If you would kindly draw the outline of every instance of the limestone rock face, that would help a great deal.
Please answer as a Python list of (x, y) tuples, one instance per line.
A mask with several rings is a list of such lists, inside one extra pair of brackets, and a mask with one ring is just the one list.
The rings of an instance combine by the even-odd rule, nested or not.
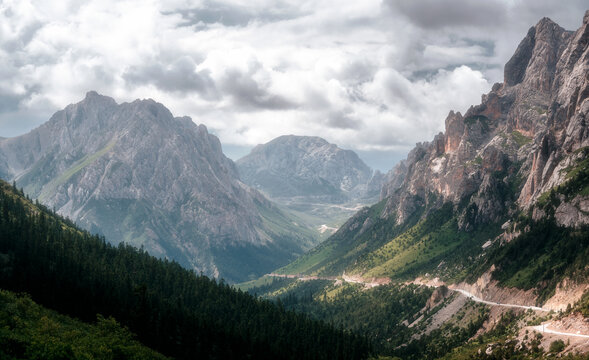
[(380, 200), (384, 199), (394, 194), (394, 192), (398, 190), (402, 184), (407, 173), (407, 160), (403, 160), (398, 163), (387, 173), (382, 185), (380, 196)]
[[(436, 136), (432, 142), (417, 144), (404, 161), (392, 172), (396, 174), (382, 187), (381, 198), (387, 201), (381, 217), (394, 216), (400, 224), (419, 208), (436, 208), (446, 202), (467, 204), (459, 222), (462, 229), (467, 230), (478, 223), (493, 222), (517, 208), (526, 209), (535, 204), (541, 194), (566, 181), (568, 171), (583, 160), (586, 152), (581, 150), (589, 145), (589, 129), (587, 125), (587, 114), (589, 110), (589, 11), (585, 14), (583, 26), (575, 32), (565, 30), (546, 17), (530, 29), (505, 67), (504, 83), (494, 85), (490, 92), (482, 96), (481, 104), (471, 107), (464, 115), (451, 111), (445, 121), (445, 132)], [(581, 208), (586, 208), (587, 196), (578, 195), (571, 203), (561, 203), (556, 215), (558, 222), (572, 227), (589, 222)]]
[(530, 28), (526, 37), (522, 40), (513, 56), (506, 64), (504, 68), (504, 81), (506, 85), (511, 86), (518, 84), (522, 82), (528, 65), (534, 49), (535, 43), (536, 27)]
[[(294, 226), (285, 220), (284, 226), (293, 226), (277, 235), (265, 227), (262, 208), (276, 214), (282, 213), (260, 194), (240, 182), (235, 164), (223, 154), (219, 140), (208, 132), (204, 125), (196, 125), (187, 117), (175, 117), (163, 105), (151, 100), (139, 100), (129, 103), (118, 104), (111, 98), (90, 91), (84, 100), (56, 113), (47, 123), (20, 137), (0, 140), (0, 167), (5, 178), (16, 181), (30, 195), (93, 232), (98, 232), (114, 243), (124, 241), (144, 248), (154, 255), (173, 259), (190, 268), (230, 280), (239, 280), (274, 269), (311, 245), (311, 239), (303, 234), (294, 235)], [(244, 257), (244, 252), (254, 254), (248, 259)]]

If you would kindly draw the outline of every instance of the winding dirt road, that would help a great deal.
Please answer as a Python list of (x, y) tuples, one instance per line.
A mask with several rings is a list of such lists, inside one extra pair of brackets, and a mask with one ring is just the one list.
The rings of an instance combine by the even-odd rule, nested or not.
[[(317, 280), (344, 281), (350, 283), (361, 284), (370, 288), (382, 285), (381, 283), (371, 282), (365, 282), (359, 279), (346, 276), (338, 277), (303, 276), (278, 274), (271, 273), (266, 276), (286, 278), (295, 278), (302, 281)], [(535, 306), (529, 306), (513, 304), (500, 303), (484, 300), (467, 291), (467, 290), (456, 288), (449, 288), (449, 290), (456, 291), (471, 300), (491, 306), (497, 306), (511, 308), (519, 308), (527, 310), (530, 309), (536, 311), (550, 312), (550, 310)], [(545, 323), (545, 324), (532, 327), (535, 331), (564, 336), (568, 336), (584, 338), (589, 338), (589, 335), (577, 333), (562, 332), (554, 330), (548, 328), (552, 323)]]
[(578, 333), (574, 333), (562, 332), (549, 329), (548, 327), (551, 323), (547, 323), (542, 325), (533, 326), (532, 329), (541, 333), (546, 333), (564, 336), (569, 336), (585, 338), (589, 339), (589, 335), (586, 335)]
[(550, 310), (539, 307), (534, 306), (530, 306), (511, 304), (507, 304), (488, 301), (480, 298), (463, 289), (454, 288), (454, 289), (450, 288), (450, 290), (456, 291), (462, 294), (468, 298), (476, 302), (482, 303), (493, 306), (499, 306), (511, 308), (532, 309), (530, 310), (549, 312)]

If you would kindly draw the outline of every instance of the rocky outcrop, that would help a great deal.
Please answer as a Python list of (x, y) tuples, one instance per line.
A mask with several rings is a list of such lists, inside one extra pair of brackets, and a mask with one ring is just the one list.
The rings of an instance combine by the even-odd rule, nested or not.
[(402, 160), (394, 166), (386, 175), (381, 189), (380, 198), (381, 200), (393, 195), (396, 190), (400, 188), (402, 184), (407, 173), (407, 169), (406, 160)]
[[(118, 104), (111, 98), (90, 91), (84, 100), (56, 113), (49, 121), (26, 135), (0, 141), (0, 159), (4, 159), (5, 177), (9, 180), (14, 179), (28, 194), (89, 230), (103, 234), (114, 243), (124, 241), (144, 248), (154, 255), (173, 259), (190, 268), (230, 280), (242, 280), (265, 273), (288, 261), (312, 245), (312, 239), (260, 194), (240, 182), (235, 164), (223, 155), (219, 140), (208, 132), (204, 125), (196, 125), (187, 117), (175, 117), (163, 105), (151, 100), (137, 100), (131, 103)], [(274, 216), (272, 228), (266, 227), (267, 216)]]
[[(536, 61), (537, 68), (544, 71), (539, 71), (539, 76), (535, 77), (531, 75), (526, 77), (528, 81), (527, 87), (531, 89), (534, 85), (549, 89), (546, 95), (547, 110), (534, 132), (534, 141), (535, 145), (525, 165), (529, 168), (529, 175), (519, 198), (520, 204), (524, 207), (528, 207), (543, 193), (566, 180), (566, 174), (563, 170), (570, 166), (577, 150), (589, 146), (589, 133), (586, 122), (589, 109), (589, 102), (585, 101), (589, 93), (589, 81), (587, 77), (588, 69), (587, 61), (589, 54), (587, 46), (589, 42), (589, 32), (588, 13), (581, 28), (574, 33), (559, 31), (548, 33), (550, 39), (561, 38), (561, 46), (554, 46), (548, 57), (549, 61)], [(551, 78), (550, 86), (545, 84)]]
[[(589, 11), (581, 28), (574, 33), (563, 29), (548, 18), (544, 18), (531, 28), (505, 67), (505, 81), (501, 84), (495, 84), (489, 93), (482, 96), (482, 103), (472, 107), (464, 114), (450, 112), (445, 121), (445, 132), (437, 135), (432, 142), (418, 144), (394, 172), (399, 175), (392, 178), (382, 187), (381, 198), (387, 201), (381, 217), (395, 216), (399, 225), (419, 209), (433, 209), (448, 201), (461, 206), (460, 227), (466, 231), (478, 223), (496, 222), (516, 208), (526, 209), (532, 206), (542, 194), (567, 181), (567, 172), (581, 161), (580, 149), (589, 146), (589, 132), (586, 121), (589, 108), (589, 51), (587, 47), (589, 40)], [(587, 197), (581, 195), (568, 204), (561, 203), (557, 215), (559, 223), (574, 226), (588, 222), (582, 211), (572, 212), (571, 207), (578, 209), (584, 207)]]
[(450, 295), (450, 291), (445, 285), (441, 285), (443, 286), (436, 287), (433, 292), (432, 294), (426, 303), (425, 307), (428, 309), (432, 309), (439, 304)]

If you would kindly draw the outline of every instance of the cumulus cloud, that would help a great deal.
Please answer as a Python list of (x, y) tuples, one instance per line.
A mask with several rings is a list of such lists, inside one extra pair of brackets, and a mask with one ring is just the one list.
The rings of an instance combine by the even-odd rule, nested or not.
[[(121, 102), (142, 98), (152, 98), (166, 105), (177, 116), (188, 115), (218, 135), (231, 156), (242, 155), (244, 149), (284, 134), (319, 135), (346, 148), (355, 149), (379, 161), (381, 169), (389, 168), (418, 141), (426, 141), (443, 128), (444, 119), (450, 109), (464, 111), (496, 82), (502, 80), (502, 69), (528, 28), (544, 16), (549, 16), (566, 28), (575, 29), (581, 22), (586, 5), (584, 0), (571, 0), (564, 6), (549, 0), (489, 0), (410, 1), (396, 0), (336, 1), (212, 0), (68, 0), (53, 2), (30, 0), (4, 0), (0, 5), (0, 136), (16, 136), (47, 120), (55, 111), (81, 99), (88, 90), (96, 90)], [(390, 154), (390, 166), (382, 165)]]

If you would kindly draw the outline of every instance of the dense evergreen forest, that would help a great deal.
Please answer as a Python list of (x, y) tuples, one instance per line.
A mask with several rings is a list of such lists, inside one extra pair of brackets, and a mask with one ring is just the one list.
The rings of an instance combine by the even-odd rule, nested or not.
[(26, 200), (22, 192), (4, 182), (0, 182), (0, 288), (29, 293), (35, 301), (42, 305), (85, 321), (95, 321), (97, 315), (112, 316), (137, 335), (141, 342), (165, 355), (177, 358), (228, 359), (252, 358), (261, 359), (352, 359), (367, 358), (371, 347), (364, 337), (287, 310), (268, 301), (259, 300), (248, 294), (235, 290), (228, 285), (193, 273), (172, 262), (156, 259), (142, 250), (122, 244), (117, 247), (108, 244), (105, 239), (78, 229), (71, 222), (58, 216), (44, 207)]

